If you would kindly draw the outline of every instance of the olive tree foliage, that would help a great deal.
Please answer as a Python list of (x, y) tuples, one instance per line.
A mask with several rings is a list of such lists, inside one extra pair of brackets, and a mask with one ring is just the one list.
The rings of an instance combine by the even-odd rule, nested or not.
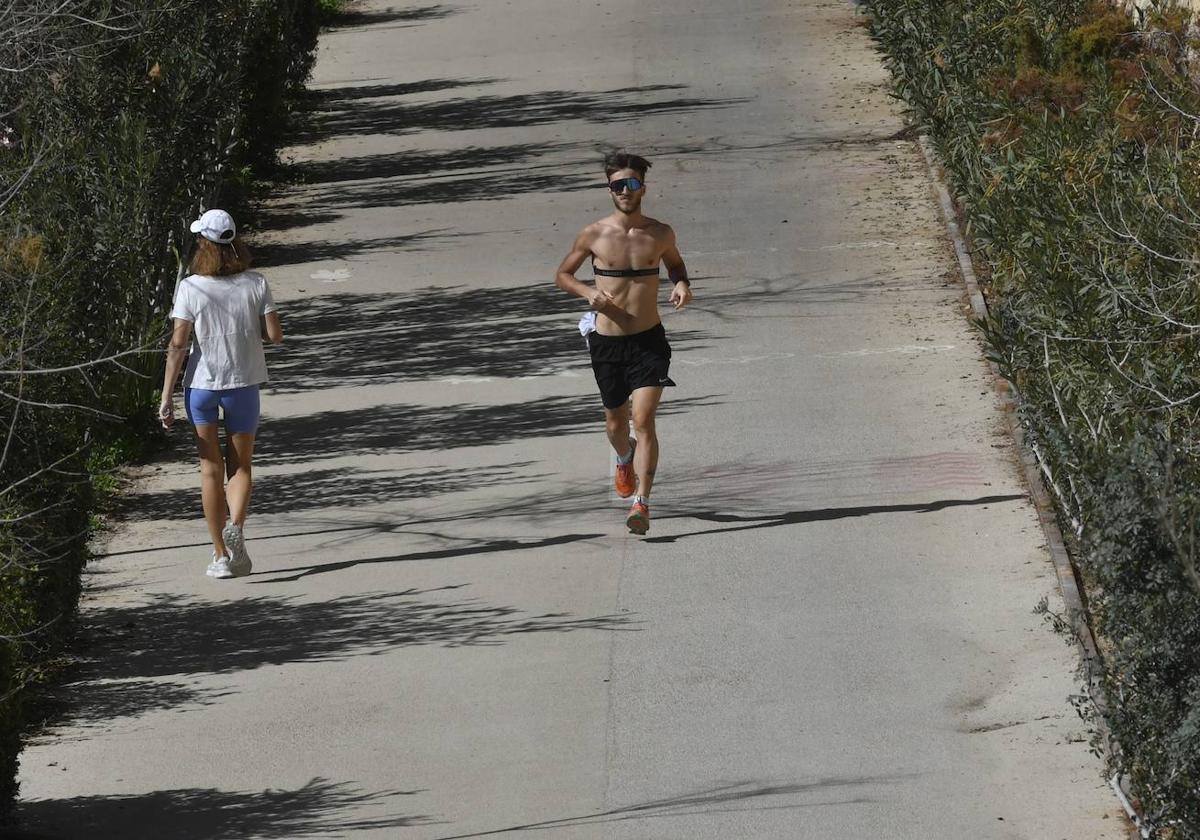
[(1170, 840), (1200, 839), (1200, 452), (1200, 81), (1192, 12), (1160, 4), (1145, 8), (1137, 21), (1116, 4), (1057, 0), (870, 0), (871, 25), (893, 73), (898, 94), (933, 142), (947, 169), (988, 286), (989, 316), (982, 325), (992, 357), (1019, 394), (1022, 420), (1060, 502), (1099, 641), (1106, 718), (1117, 745), (1111, 768), (1127, 777), (1154, 833)]
[[(76, 402), (71, 390), (58, 387), (72, 372), (61, 368), (72, 367), (83, 382), (101, 359), (72, 359), (66, 364), (61, 337), (45, 325), (56, 323), (55, 300), (42, 282), (55, 262), (44, 253), (44, 239), (28, 221), (26, 201), (49, 171), (69, 164), (55, 135), (22, 131), (31, 104), (30, 88), (50, 81), (86, 51), (104, 50), (128, 34), (130, 21), (117, 14), (100, 14), (77, 0), (1, 0), (0, 5), (0, 823), (15, 789), (14, 777), (22, 720), (22, 689), (37, 676), (39, 660), (61, 639), (64, 614), (76, 600), (82, 543), (87, 531), (87, 484), (82, 475), (88, 433), (80, 428), (79, 414), (103, 410)], [(64, 433), (42, 433), (55, 428)]]
[(270, 164), (313, 59), (318, 24), (317, 0), (0, 0), (0, 823), (13, 792), (23, 698), (68, 640), (98, 499), (111, 489), (113, 471), (151, 436), (155, 384), (160, 373), (169, 302), (190, 237), (186, 225), (201, 209), (242, 195), (255, 170)]
[[(45, 437), (37, 429), (56, 426), (78, 431), (78, 413), (113, 417), (117, 415), (75, 395), (80, 386), (95, 392), (94, 370), (105, 365), (122, 366), (122, 357), (135, 355), (133, 350), (81, 357), (73, 356), (51, 325), (62, 320), (53, 309), (59, 304), (45, 280), (57, 268), (45, 252), (45, 237), (28, 219), (29, 196), (43, 184), (48, 174), (72, 163), (55, 133), (20, 131), (35, 98), (28, 94), (41, 84), (60, 85), (60, 74), (89, 54), (113, 49), (134, 30), (132, 17), (74, 0), (5, 0), (0, 5), (0, 435), (0, 580), (35, 577), (40, 566), (63, 561), (86, 529), (86, 519), (56, 515), (79, 501), (73, 493), (60, 493), (50, 488), (65, 483), (79, 485), (79, 461), (89, 437), (86, 432), (65, 451), (58, 446), (61, 436)], [(0, 638), (18, 647), (29, 643), (57, 617), (7, 605), (0, 618)], [(74, 519), (69, 530), (57, 532), (53, 541), (41, 539), (47, 519), (59, 525)], [(17, 692), (20, 679), (0, 694)]]

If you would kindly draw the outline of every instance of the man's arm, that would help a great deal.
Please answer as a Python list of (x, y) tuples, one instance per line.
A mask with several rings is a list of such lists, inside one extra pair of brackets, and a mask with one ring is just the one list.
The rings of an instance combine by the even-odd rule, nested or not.
[(675, 233), (669, 226), (665, 226), (667, 235), (667, 246), (663, 254), (662, 260), (667, 269), (672, 285), (670, 300), (675, 309), (679, 309), (686, 305), (692, 298), (686, 266), (677, 246)]
[(586, 228), (577, 235), (570, 251), (560, 264), (556, 274), (555, 285), (565, 291), (588, 300), (592, 309), (616, 320), (627, 313), (613, 303), (611, 295), (584, 283), (575, 278), (575, 273), (591, 253), (595, 235), (591, 228)]

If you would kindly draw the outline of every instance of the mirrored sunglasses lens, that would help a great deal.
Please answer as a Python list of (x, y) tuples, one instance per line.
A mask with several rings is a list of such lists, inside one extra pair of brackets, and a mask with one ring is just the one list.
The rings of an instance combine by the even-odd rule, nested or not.
[(636, 178), (628, 178), (624, 179), (619, 179), (609, 182), (609, 188), (614, 193), (622, 193), (627, 186), (631, 192), (635, 192), (641, 188), (642, 182)]

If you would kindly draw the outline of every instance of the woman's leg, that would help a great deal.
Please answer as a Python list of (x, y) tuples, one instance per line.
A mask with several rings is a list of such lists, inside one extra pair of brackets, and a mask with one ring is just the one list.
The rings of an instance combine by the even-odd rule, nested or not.
[(218, 427), (217, 423), (206, 423), (194, 426), (200, 460), (202, 500), (204, 513), (216, 556), (221, 557), (227, 556), (222, 534), (226, 516), (226, 496), (224, 488), (225, 469), (219, 442)]
[(228, 433), (226, 452), (226, 462), (228, 474), (228, 481), (225, 492), (231, 521), (240, 528), (244, 525), (247, 516), (252, 487), (252, 460), (255, 438), (255, 432)]
[(223, 408), (227, 438), (226, 457), (227, 479), (226, 494), (231, 522), (240, 529), (245, 524), (252, 488), (251, 464), (260, 411), (259, 386), (248, 386), (223, 392), (221, 404)]

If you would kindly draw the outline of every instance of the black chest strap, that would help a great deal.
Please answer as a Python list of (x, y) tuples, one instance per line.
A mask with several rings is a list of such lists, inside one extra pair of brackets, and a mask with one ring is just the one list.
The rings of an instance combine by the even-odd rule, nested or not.
[(657, 276), (659, 272), (658, 268), (634, 269), (622, 269), (618, 270), (595, 268), (594, 266), (593, 271), (596, 276), (615, 277), (622, 277)]

